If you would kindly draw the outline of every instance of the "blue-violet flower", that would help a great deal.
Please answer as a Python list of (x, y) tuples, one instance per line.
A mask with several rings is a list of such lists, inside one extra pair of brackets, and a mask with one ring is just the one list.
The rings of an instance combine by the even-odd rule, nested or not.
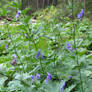
[(40, 55), (40, 51), (38, 51), (36, 55), (36, 59), (38, 59)]
[(66, 83), (64, 82), (63, 86), (61, 88), (61, 92), (63, 92), (63, 91), (65, 87)]
[(72, 79), (72, 76), (68, 76), (69, 79)]
[(48, 71), (47, 74), (46, 83), (48, 83), (48, 80), (51, 80), (51, 75)]
[(68, 50), (70, 50), (72, 48), (70, 43), (67, 43), (66, 48)]
[(36, 79), (40, 79), (40, 74), (38, 72), (36, 75)]
[(18, 18), (21, 12), (22, 11), (18, 11), (16, 15), (16, 20)]
[(7, 49), (8, 49), (8, 44), (4, 47)]
[(77, 16), (78, 19), (81, 19), (83, 15), (84, 12), (82, 8), (81, 11)]

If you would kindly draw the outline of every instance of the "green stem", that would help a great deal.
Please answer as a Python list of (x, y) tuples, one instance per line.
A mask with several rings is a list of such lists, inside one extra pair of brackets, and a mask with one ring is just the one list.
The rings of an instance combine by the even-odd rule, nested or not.
[[(76, 36), (75, 29), (75, 24), (73, 23), (73, 33), (74, 45), (75, 50), (76, 48), (76, 53), (77, 57), (76, 60), (78, 68), (80, 80), (81, 88), (81, 92), (84, 92), (83, 87), (82, 79), (80, 66), (79, 61), (77, 48), (76, 43), (76, 39), (75, 34)], [(72, 0), (72, 15), (74, 18), (74, 0)], [(72, 21), (73, 22), (73, 18)]]
[[(31, 38), (33, 43), (34, 43), (35, 48), (37, 51), (37, 47), (35, 42), (33, 38), (33, 36)], [(28, 35), (29, 33), (30, 35), (30, 31), (29, 24), (27, 24), (28, 28)], [(29, 41), (29, 48), (30, 46), (30, 39)], [(27, 36), (30, 37), (29, 35)]]
[(76, 49), (76, 53), (77, 57), (76, 59), (78, 68), (80, 80), (81, 88), (81, 92), (84, 92), (83, 88), (83, 84), (82, 79), (80, 66), (79, 61), (77, 48), (76, 47), (77, 47), (76, 44), (75, 31), (75, 25), (73, 23), (74, 32), (74, 36), (73, 34), (74, 38), (74, 46), (76, 46), (74, 48)]
[(41, 68), (43, 72), (44, 75), (44, 71), (43, 66), (40, 58), (40, 62)]

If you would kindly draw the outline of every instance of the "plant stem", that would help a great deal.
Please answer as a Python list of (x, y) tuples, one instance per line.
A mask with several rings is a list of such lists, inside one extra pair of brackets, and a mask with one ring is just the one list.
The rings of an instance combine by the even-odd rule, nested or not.
[(44, 71), (43, 66), (41, 61), (41, 57), (40, 59), (40, 62), (41, 68), (43, 72), (44, 75)]
[[(74, 0), (72, 0), (72, 13), (72, 17), (74, 17), (74, 9), (73, 8), (74, 8), (73, 4), (74, 6)], [(73, 19), (72, 20), (73, 22)]]
[(77, 55), (76, 59), (78, 68), (80, 80), (81, 88), (81, 92), (84, 92), (83, 88), (83, 84), (82, 79), (80, 66), (79, 61), (77, 48), (76, 44), (75, 31), (75, 25), (73, 24), (74, 33), (73, 37), (74, 35), (74, 46), (76, 47), (74, 47), (76, 50), (76, 57)]
[[(81, 87), (81, 92), (84, 92), (83, 87), (82, 79), (80, 66), (79, 61), (77, 48), (76, 43), (76, 39), (75, 34), (76, 36), (75, 29), (75, 24), (73, 23), (73, 35), (74, 43), (74, 47), (76, 50), (76, 57), (77, 55), (76, 60), (77, 63), (79, 74)], [(74, 0), (72, 0), (72, 17), (74, 17)], [(73, 22), (73, 18), (72, 21)]]

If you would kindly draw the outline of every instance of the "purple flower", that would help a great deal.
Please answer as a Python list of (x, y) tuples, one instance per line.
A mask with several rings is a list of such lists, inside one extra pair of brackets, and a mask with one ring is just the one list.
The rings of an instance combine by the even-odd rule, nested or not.
[(82, 10), (84, 9), (81, 9), (81, 13), (82, 15), (84, 11)]
[(11, 60), (10, 64), (13, 66), (15, 66), (17, 63), (17, 57), (15, 57)]
[(36, 79), (40, 79), (40, 74), (38, 72), (36, 75)]
[(51, 75), (48, 71), (47, 73), (47, 76), (50, 81), (51, 79)]
[(17, 58), (16, 54), (11, 55), (15, 58)]
[(77, 18), (80, 19), (81, 17), (80, 13), (79, 15), (78, 13)]
[(42, 54), (41, 59), (44, 59), (44, 55), (43, 56)]
[(64, 82), (63, 86), (61, 88), (61, 92), (63, 92), (63, 91), (65, 87), (66, 83)]
[(46, 81), (47, 85), (48, 83), (48, 76), (45, 81)]
[(27, 38), (29, 36), (26, 34), (23, 35)]
[(72, 79), (72, 76), (68, 76), (69, 79)]
[(34, 80), (35, 76), (33, 74), (31, 77), (33, 82), (34, 82)]
[(81, 19), (83, 15), (83, 11), (84, 12), (82, 8), (81, 11), (77, 16), (78, 19)]
[(83, 14), (81, 13), (80, 13), (80, 17), (81, 19)]
[(9, 35), (8, 33), (8, 37), (11, 37), (10, 33)]
[(51, 79), (51, 75), (48, 71), (47, 73), (47, 77), (45, 81), (46, 81), (47, 84), (49, 79), (50, 81)]
[(38, 51), (36, 55), (37, 60), (38, 59), (40, 55), (40, 51)]
[(76, 51), (78, 49), (76, 48), (72, 48), (73, 51)]
[(15, 0), (14, 0), (14, 2), (18, 2)]
[(21, 12), (19, 10), (16, 15), (16, 20), (18, 18)]
[(70, 50), (72, 48), (70, 43), (67, 43), (66, 48), (68, 50)]
[(8, 49), (8, 44), (4, 47), (7, 49)]

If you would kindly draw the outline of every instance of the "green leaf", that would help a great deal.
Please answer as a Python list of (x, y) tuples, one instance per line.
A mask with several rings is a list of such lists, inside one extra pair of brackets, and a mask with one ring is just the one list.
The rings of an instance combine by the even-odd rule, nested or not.
[(29, 8), (24, 8), (26, 9), (22, 10), (22, 14), (24, 14), (24, 15), (31, 9)]
[(63, 91), (66, 92), (70, 92), (74, 89), (72, 88), (75, 88), (76, 85), (72, 85), (70, 86)]
[(90, 54), (85, 57), (88, 59), (92, 59), (92, 54)]

